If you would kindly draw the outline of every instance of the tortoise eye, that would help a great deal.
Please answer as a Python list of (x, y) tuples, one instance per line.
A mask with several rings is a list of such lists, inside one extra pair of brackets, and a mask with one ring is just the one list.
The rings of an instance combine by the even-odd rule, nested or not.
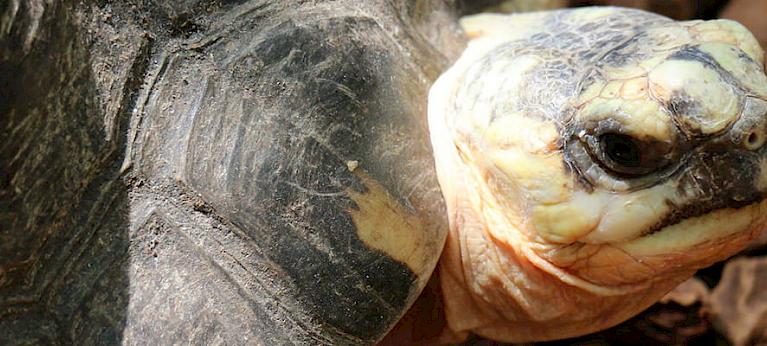
[(590, 147), (595, 157), (603, 168), (620, 176), (631, 177), (636, 177), (654, 172), (668, 164), (672, 148), (670, 143), (663, 142), (650, 139), (645, 140), (641, 140), (631, 136), (619, 133), (609, 132), (593, 137), (589, 137)]
[[(619, 134), (608, 133), (600, 136), (599, 141), (601, 143), (602, 149), (607, 159), (609, 159), (614, 165), (629, 169), (636, 168), (642, 165), (642, 154), (640, 146), (632, 137)], [(618, 172), (623, 171), (620, 169), (616, 169)]]

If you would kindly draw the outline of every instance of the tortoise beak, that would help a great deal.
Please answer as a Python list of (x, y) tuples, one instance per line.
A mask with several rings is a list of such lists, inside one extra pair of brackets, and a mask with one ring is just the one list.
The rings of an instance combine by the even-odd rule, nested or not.
[(727, 208), (740, 208), (762, 201), (767, 195), (767, 120), (767, 101), (751, 97), (747, 97), (742, 113), (736, 122), (726, 131), (701, 143), (691, 150), (676, 174), (677, 188), (679, 199), (669, 201), (673, 211), (648, 234), (687, 218), (703, 215), (715, 210)]
[(702, 151), (694, 154), (687, 166), (678, 178), (680, 194), (691, 202), (684, 206), (675, 206), (678, 212), (672, 217), (683, 218), (704, 214), (711, 210), (725, 208), (738, 208), (760, 201), (764, 196), (764, 190), (756, 187), (763, 175), (766, 167), (762, 167), (762, 156), (758, 153), (738, 150), (736, 151)]
[(684, 262), (696, 263), (694, 267), (701, 267), (734, 254), (752, 239), (767, 229), (767, 123), (767, 100), (755, 97), (746, 97), (742, 112), (736, 121), (725, 131), (707, 140), (691, 150), (675, 177), (678, 198), (667, 201), (672, 209), (657, 226), (635, 241), (619, 245), (623, 249), (637, 256), (661, 256), (666, 261), (675, 256), (684, 257)]

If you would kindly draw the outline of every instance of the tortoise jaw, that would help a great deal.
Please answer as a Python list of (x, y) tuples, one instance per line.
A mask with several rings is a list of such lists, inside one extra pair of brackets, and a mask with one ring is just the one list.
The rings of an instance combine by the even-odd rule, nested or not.
[[(591, 235), (569, 244), (541, 243), (534, 247), (535, 253), (557, 268), (564, 268), (568, 273), (595, 285), (606, 287), (645, 283), (693, 274), (696, 270), (731, 256), (748, 246), (749, 242), (767, 231), (767, 199), (763, 198), (767, 179), (767, 158), (763, 154), (767, 149), (763, 148), (759, 150), (760, 158), (756, 160), (747, 179), (742, 176), (738, 178), (709, 177), (708, 181), (717, 181), (722, 183), (705, 189), (698, 185), (695, 191), (710, 190), (718, 193), (719, 205), (704, 205), (699, 201), (711, 198), (690, 193), (688, 198), (695, 203), (680, 207), (694, 208), (697, 203), (699, 210), (688, 210), (688, 214), (673, 220), (667, 219), (650, 233), (646, 233), (623, 240), (602, 241)], [(720, 184), (743, 184), (742, 189), (725, 186)], [(742, 192), (749, 187), (756, 193), (746, 196)], [(743, 171), (736, 166), (727, 168), (733, 171)]]
[(730, 208), (718, 210), (708, 214), (686, 219), (678, 223), (667, 226), (652, 234), (621, 242), (590, 244), (579, 242), (568, 244), (537, 244), (530, 247), (527, 258), (539, 258), (537, 266), (558, 277), (566, 277), (566, 283), (597, 294), (608, 296), (632, 290), (645, 289), (654, 283), (691, 275), (698, 269), (736, 254), (767, 229), (767, 201), (763, 200), (738, 209)]
[(748, 242), (767, 230), (767, 200), (763, 200), (738, 208), (730, 208), (720, 209), (701, 216), (689, 218), (663, 228), (658, 231), (648, 235), (614, 245), (635, 257), (649, 258), (653, 257), (680, 258), (675, 264), (685, 265), (688, 261), (694, 267), (702, 267), (733, 255), (748, 244)]
[[(702, 216), (722, 210), (738, 210), (753, 204), (757, 204), (767, 196), (766, 184), (767, 180), (767, 157), (762, 153), (755, 153), (742, 150), (726, 150), (722, 152), (712, 152), (703, 147), (680, 162), (680, 168), (662, 183), (645, 189), (623, 193), (613, 193), (599, 189), (590, 194), (589, 198), (607, 200), (603, 203), (599, 218), (590, 232), (567, 243), (578, 242), (593, 244), (620, 243), (649, 236), (688, 219)], [(681, 231), (687, 238), (692, 236), (686, 231)], [(539, 231), (547, 229), (539, 227)]]

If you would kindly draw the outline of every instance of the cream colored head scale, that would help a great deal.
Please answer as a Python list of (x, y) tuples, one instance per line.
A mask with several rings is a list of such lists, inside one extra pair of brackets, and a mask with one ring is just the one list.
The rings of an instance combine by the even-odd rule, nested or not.
[(763, 53), (754, 37), (739, 24), (726, 20), (679, 22), (641, 11), (613, 8), (593, 8), (507, 16), (482, 15), (465, 18), (462, 23), (472, 41), (456, 64), (439, 78), (429, 94), (429, 120), (440, 183), (449, 206), (450, 232), (439, 270), (449, 330), (459, 337), (471, 332), (493, 339), (515, 342), (573, 337), (612, 326), (641, 311), (703, 266), (735, 254), (764, 228), (767, 217), (767, 145), (767, 85), (763, 65)]

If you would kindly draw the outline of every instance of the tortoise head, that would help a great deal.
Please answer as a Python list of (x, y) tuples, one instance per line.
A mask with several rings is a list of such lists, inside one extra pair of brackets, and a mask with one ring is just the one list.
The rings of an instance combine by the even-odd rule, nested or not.
[[(726, 20), (678, 22), (640, 11), (602, 8), (504, 17), (489, 14), (464, 20), (468, 35), (476, 37), (453, 68), (432, 87), (429, 111), (438, 170), (451, 210), (451, 231), (442, 270), (454, 281), (467, 284), (461, 293), (506, 308), (482, 314), (486, 324), (456, 319), (452, 325), (509, 341), (564, 337), (590, 332), (620, 322), (649, 305), (699, 268), (733, 255), (764, 229), (767, 222), (767, 85), (762, 51), (754, 37), (741, 25)], [(522, 321), (521, 315), (536, 320), (523, 333), (504, 326), (498, 321)], [(523, 305), (557, 299), (562, 305), (537, 311)], [(506, 282), (500, 286), (477, 279)], [(509, 284), (523, 287), (510, 293)]]

